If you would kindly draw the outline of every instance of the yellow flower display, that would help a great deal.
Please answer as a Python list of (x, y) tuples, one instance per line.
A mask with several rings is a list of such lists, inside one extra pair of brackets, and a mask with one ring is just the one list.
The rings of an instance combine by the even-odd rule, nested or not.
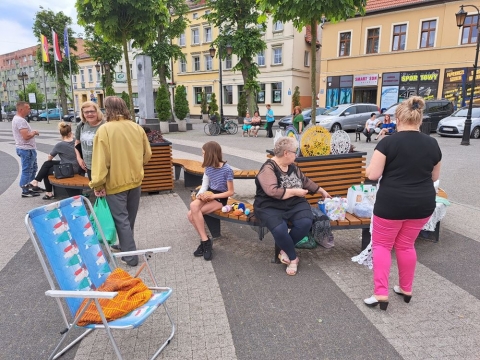
[(306, 157), (315, 156), (329, 155), (331, 150), (331, 135), (329, 131), (323, 127), (316, 125), (318, 126), (312, 126), (306, 129), (302, 136), (300, 145), (302, 154)]

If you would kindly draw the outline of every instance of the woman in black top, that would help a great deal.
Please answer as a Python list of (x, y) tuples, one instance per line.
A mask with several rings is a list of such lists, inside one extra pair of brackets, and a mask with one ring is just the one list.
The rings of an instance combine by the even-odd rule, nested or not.
[(425, 101), (420, 97), (411, 97), (396, 108), (397, 132), (381, 141), (376, 147), (370, 163), (366, 170), (366, 176), (373, 181), (380, 178), (379, 189), (375, 200), (372, 233), (374, 295), (364, 301), (367, 306), (375, 306), (380, 303), (380, 309), (386, 310), (388, 303), (388, 281), (391, 263), (391, 250), (395, 247), (399, 276), (399, 284), (393, 287), (394, 292), (404, 297), (404, 301), (408, 303), (411, 298), (416, 259), (414, 244), (419, 233), (436, 208), (434, 183), (439, 177), (442, 154), (437, 142), (434, 138), (419, 132)]
[[(280, 261), (288, 266), (286, 271), (288, 275), (296, 275), (299, 260), (295, 251), (295, 244), (306, 236), (312, 225), (313, 215), (310, 206), (304, 197), (309, 193), (320, 193), (325, 198), (330, 196), (326, 191), (304, 175), (294, 163), (298, 146), (298, 142), (293, 137), (282, 137), (277, 140), (274, 149), (274, 157), (266, 161), (262, 166), (255, 180), (257, 189), (254, 204), (256, 218), (260, 220), (263, 226), (267, 227), (273, 235), (276, 244), (281, 250), (279, 257)], [(291, 223), (291, 229), (288, 233), (288, 223)]]

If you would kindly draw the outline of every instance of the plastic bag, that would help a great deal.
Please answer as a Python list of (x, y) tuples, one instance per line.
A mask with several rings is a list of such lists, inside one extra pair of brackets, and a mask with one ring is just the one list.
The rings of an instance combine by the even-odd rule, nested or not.
[[(114, 220), (112, 216), (107, 202), (105, 197), (100, 197), (96, 199), (93, 208), (95, 213), (97, 217), (106, 239), (109, 245), (115, 244), (116, 240), (116, 230)], [(90, 221), (99, 241), (102, 242), (102, 238), (100, 233), (97, 228), (97, 226), (92, 213), (90, 216)]]
[(377, 188), (373, 185), (368, 185), (360, 184), (352, 186), (348, 189), (347, 196), (347, 206), (348, 204), (347, 211), (353, 214), (354, 207), (357, 203), (361, 203), (363, 201), (364, 197), (368, 197), (374, 204)]
[(345, 220), (345, 215), (347, 207), (347, 199), (338, 197), (333, 197), (335, 198), (329, 198), (325, 199), (325, 206), (326, 214), (329, 218), (331, 220)]
[(312, 236), (317, 244), (325, 248), (330, 248), (334, 247), (334, 238), (333, 234), (331, 230), (330, 220), (326, 214), (316, 207), (312, 206), (311, 208), (314, 218), (311, 230), (312, 231), (308, 234)]
[(310, 232), (307, 236), (306, 236), (295, 245), (296, 248), (305, 249), (313, 249), (317, 247), (317, 244)]
[(275, 136), (274, 139), (274, 147), (276, 143), (279, 138), (282, 137), (282, 131), (280, 130), (276, 130)]
[(353, 210), (353, 214), (359, 217), (366, 218), (371, 218), (371, 217), (373, 213), (373, 204), (368, 197), (364, 197), (364, 198), (361, 203), (356, 203)]

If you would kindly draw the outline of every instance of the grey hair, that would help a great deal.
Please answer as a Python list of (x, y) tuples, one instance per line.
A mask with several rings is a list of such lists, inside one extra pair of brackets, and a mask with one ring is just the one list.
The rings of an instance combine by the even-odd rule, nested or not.
[(296, 139), (292, 137), (285, 136), (281, 136), (275, 143), (274, 147), (273, 152), (276, 157), (282, 157), (285, 150), (286, 151), (294, 151), (298, 147), (298, 143)]

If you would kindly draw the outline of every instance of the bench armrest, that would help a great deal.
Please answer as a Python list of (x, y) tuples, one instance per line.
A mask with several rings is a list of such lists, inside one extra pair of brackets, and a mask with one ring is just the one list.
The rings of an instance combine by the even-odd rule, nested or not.
[(104, 299), (112, 299), (117, 296), (118, 292), (113, 292), (91, 291), (79, 291), (57, 290), (49, 290), (45, 292), (46, 296), (54, 297), (71, 298), (90, 298), (95, 299), (93, 298)]
[(170, 245), (169, 247), (165, 247), (148, 249), (139, 250), (124, 252), (112, 253), (113, 256), (117, 258), (120, 257), (125, 256), (144, 255), (142, 254), (154, 253), (167, 252), (171, 249)]

